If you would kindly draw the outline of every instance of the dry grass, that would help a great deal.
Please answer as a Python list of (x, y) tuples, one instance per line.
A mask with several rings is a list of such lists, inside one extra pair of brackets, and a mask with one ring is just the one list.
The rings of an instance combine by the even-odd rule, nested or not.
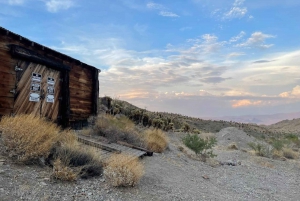
[(164, 151), (168, 145), (168, 139), (164, 132), (162, 130), (158, 129), (150, 130), (150, 129), (145, 131), (145, 143), (148, 149), (152, 151), (160, 153)]
[(230, 144), (230, 146), (229, 144), (227, 148), (230, 150), (238, 150), (238, 147), (236, 143), (234, 142)]
[(74, 172), (74, 170), (64, 165), (60, 159), (58, 159), (54, 162), (53, 171), (51, 177), (53, 177), (55, 179), (65, 181), (74, 181), (78, 178), (77, 177), (78, 174)]
[(138, 146), (144, 146), (143, 139), (142, 141), (143, 138), (140, 133), (139, 133), (135, 127), (135, 124), (131, 120), (124, 116), (116, 117), (109, 115), (101, 115), (97, 118), (94, 129), (94, 133), (95, 135), (99, 135), (105, 137), (111, 142), (124, 141), (131, 144)]
[(113, 186), (135, 186), (143, 175), (144, 173), (144, 168), (142, 164), (136, 159), (132, 160), (132, 158), (130, 155), (118, 154), (113, 154), (108, 161), (104, 171), (104, 174), (108, 179)]
[(282, 152), (283, 150), (283, 156), (289, 159), (298, 159), (299, 157), (299, 153), (292, 150), (293, 149), (287, 148), (283, 148)]
[(202, 139), (207, 140), (211, 140), (212, 138), (216, 138), (215, 134), (213, 133), (202, 133), (198, 136)]
[(47, 157), (53, 145), (58, 141), (61, 136), (60, 130), (55, 124), (33, 116), (34, 115), (20, 115), (13, 117), (8, 117), (6, 116), (1, 119), (0, 126), (0, 130), (2, 131), (2, 135), (3, 141), (10, 155), (16, 159), (21, 162), (31, 162), (41, 157)]
[(283, 151), (274, 149), (272, 152), (272, 158), (275, 159), (281, 159), (283, 156)]

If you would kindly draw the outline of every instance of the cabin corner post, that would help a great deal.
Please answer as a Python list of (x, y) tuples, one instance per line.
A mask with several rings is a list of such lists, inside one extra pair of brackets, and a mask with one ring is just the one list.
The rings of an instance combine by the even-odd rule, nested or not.
[(62, 96), (61, 103), (61, 125), (64, 129), (65, 128), (69, 126), (70, 112), (70, 98), (69, 81), (69, 72), (68, 70), (64, 70), (62, 73), (62, 85), (61, 98)]
[(93, 95), (92, 93), (93, 102), (92, 113), (95, 117), (98, 113), (98, 109), (99, 95), (99, 70), (95, 68), (94, 70), (93, 83)]

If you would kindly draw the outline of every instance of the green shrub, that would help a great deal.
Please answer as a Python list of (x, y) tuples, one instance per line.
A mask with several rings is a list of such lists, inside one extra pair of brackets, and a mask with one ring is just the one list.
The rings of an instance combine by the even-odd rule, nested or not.
[(258, 143), (248, 143), (248, 146), (252, 148), (255, 151), (256, 155), (266, 157), (270, 157), (271, 153), (271, 150), (269, 148), (262, 144)]
[(277, 150), (278, 151), (279, 151), (283, 148), (284, 144), (283, 141), (277, 140), (275, 140), (272, 144), (273, 148)]
[(183, 143), (197, 154), (205, 155), (209, 157), (213, 157), (217, 156), (213, 154), (212, 150), (211, 150), (214, 145), (216, 145), (216, 138), (206, 139), (201, 139), (197, 134), (191, 135), (189, 134), (183, 138)]

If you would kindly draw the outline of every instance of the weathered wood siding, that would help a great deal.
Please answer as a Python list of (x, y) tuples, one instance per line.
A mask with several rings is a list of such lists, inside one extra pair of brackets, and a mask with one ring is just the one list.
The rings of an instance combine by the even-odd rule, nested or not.
[(93, 81), (92, 76), (93, 78), (92, 72), (88, 69), (84, 68), (80, 66), (73, 65), (70, 72), (70, 84), (69, 82), (70, 90), (70, 120), (76, 120), (87, 119), (92, 113), (92, 106), (93, 102), (92, 98), (93, 88)]
[(12, 59), (10, 54), (9, 53), (9, 49), (6, 45), (8, 41), (6, 37), (0, 36), (0, 89), (0, 116), (1, 116), (14, 113), (13, 112), (14, 98), (14, 94), (9, 91), (12, 91), (15, 87), (16, 77), (16, 73), (14, 69), (14, 65), (15, 61)]
[[(53, 120), (61, 119), (62, 124), (67, 125), (71, 122), (81, 121), (86, 120), (89, 116), (97, 114), (99, 90), (98, 76), (99, 70), (94, 67), (90, 66), (70, 57), (33, 42), (29, 40), (0, 27), (0, 115), (27, 113), (39, 114)], [(48, 103), (43, 100), (39, 103), (29, 101), (29, 97), (31, 80), (30, 79), (33, 72), (38, 73), (42, 75), (42, 82), (41, 88), (46, 91), (45, 84), (47, 77), (52, 77), (56, 80), (55, 87), (55, 99), (54, 104)], [(23, 71), (14, 71), (16, 66)], [(15, 90), (15, 94), (9, 91)]]

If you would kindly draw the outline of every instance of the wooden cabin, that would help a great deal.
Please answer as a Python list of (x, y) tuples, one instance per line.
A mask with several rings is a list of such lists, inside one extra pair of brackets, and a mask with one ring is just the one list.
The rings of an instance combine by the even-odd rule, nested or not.
[(72, 126), (73, 127), (80, 127), (87, 122), (89, 116), (97, 115), (98, 108), (99, 86), (98, 76), (100, 70), (73, 58), (46, 47), (0, 27), (0, 117), (4, 115), (32, 114), (49, 119), (64, 127)]

